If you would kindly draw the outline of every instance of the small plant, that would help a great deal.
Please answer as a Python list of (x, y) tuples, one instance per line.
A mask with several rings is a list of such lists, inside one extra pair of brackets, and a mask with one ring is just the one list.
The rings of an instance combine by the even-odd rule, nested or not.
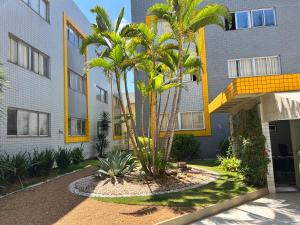
[(130, 153), (119, 150), (114, 150), (116, 151), (112, 151), (107, 154), (107, 158), (99, 158), (100, 164), (99, 176), (106, 176), (117, 182), (117, 177), (122, 177), (127, 174), (131, 172), (135, 167), (136, 169), (136, 162), (132, 155)]
[(45, 151), (38, 152), (40, 151), (34, 150), (34, 151), (30, 158), (30, 165), (28, 170), (30, 176), (35, 176), (48, 175), (50, 172), (53, 166), (54, 162), (54, 151), (50, 149), (46, 149)]
[(220, 155), (223, 156), (227, 156), (229, 154), (230, 148), (230, 144), (231, 146), (230, 139), (228, 138), (226, 138), (219, 143)]
[(111, 122), (109, 114), (107, 112), (103, 112), (101, 115), (100, 119), (97, 124), (97, 130), (98, 128), (97, 135), (97, 141), (96, 146), (97, 156), (100, 157), (104, 157), (104, 153), (105, 149), (109, 146), (110, 143), (108, 139), (107, 139)]
[(197, 154), (200, 152), (200, 142), (197, 138), (192, 135), (182, 134), (184, 135), (176, 135), (174, 136), (174, 140), (172, 148), (172, 158), (173, 158), (178, 161), (194, 159), (192, 158), (198, 155)]
[(73, 148), (71, 152), (70, 153), (71, 160), (72, 164), (77, 164), (84, 161), (83, 150), (84, 152), (83, 145), (79, 146), (81, 147), (77, 147)]
[(60, 170), (64, 170), (68, 168), (71, 163), (71, 155), (69, 150), (65, 148), (60, 147), (56, 153), (55, 154), (55, 159), (56, 163)]
[(220, 165), (219, 167), (224, 170), (228, 172), (238, 172), (240, 169), (241, 162), (238, 158), (233, 155), (230, 155), (225, 157), (223, 156), (218, 156), (218, 159), (217, 159)]

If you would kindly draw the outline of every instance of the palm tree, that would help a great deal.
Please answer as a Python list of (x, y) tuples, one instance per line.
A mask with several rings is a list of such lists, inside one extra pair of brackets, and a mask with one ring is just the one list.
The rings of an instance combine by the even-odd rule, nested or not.
[[(190, 47), (190, 43), (194, 43), (199, 59), (200, 57), (199, 46), (199, 35), (198, 37), (199, 30), (209, 25), (217, 25), (224, 28), (224, 18), (230, 20), (230, 15), (227, 7), (219, 4), (213, 4), (201, 5), (205, 0), (167, 0), (166, 3), (159, 3), (155, 4), (148, 9), (148, 14), (154, 16), (156, 20), (162, 20), (168, 24), (178, 45), (176, 69), (176, 76), (180, 83), (182, 83), (182, 79), (184, 75), (184, 68), (185, 60)], [(175, 118), (177, 118), (181, 99), (182, 88), (176, 87), (174, 92), (173, 101), (172, 99), (171, 115), (168, 123), (166, 140), (165, 145), (166, 151), (165, 160), (169, 159), (173, 141), (175, 128)]]

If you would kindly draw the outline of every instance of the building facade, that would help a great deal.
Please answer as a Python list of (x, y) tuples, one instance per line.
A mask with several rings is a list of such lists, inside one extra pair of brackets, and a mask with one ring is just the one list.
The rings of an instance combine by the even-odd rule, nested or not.
[[(0, 0), (0, 59), (4, 65), (9, 83), (4, 95), (4, 105), (8, 114), (2, 119), (0, 127), (0, 151), (14, 154), (23, 151), (31, 152), (35, 149), (39, 149), (65, 147), (70, 148), (83, 144), (86, 157), (93, 156), (95, 151), (95, 142), (97, 135), (97, 121), (103, 111), (112, 113), (112, 101), (111, 82), (106, 79), (103, 72), (99, 69), (85, 70), (85, 63), (95, 56), (94, 49), (90, 46), (83, 56), (78, 50), (84, 37), (90, 33), (90, 23), (73, 1), (67, 0), (56, 1), (52, 0)], [(109, 138), (113, 139), (112, 131)]]
[[(300, 23), (300, 17), (293, 17), (300, 8), (300, 2), (296, 0), (285, 2), (278, 0), (269, 1), (253, 0), (237, 1), (219, 0), (209, 2), (224, 4), (229, 8), (232, 18), (232, 23), (225, 22), (227, 27), (223, 30), (215, 26), (209, 26), (202, 30), (202, 45), (201, 58), (204, 65), (204, 71), (202, 81), (202, 89), (207, 74), (208, 102), (208, 119), (205, 119), (206, 124), (210, 121), (212, 131), (204, 135), (199, 135), (202, 142), (202, 147), (205, 152), (204, 156), (214, 156), (217, 151), (217, 143), (230, 132), (234, 133), (234, 127), (238, 127), (239, 114), (253, 108), (257, 109), (261, 123), (262, 131), (266, 139), (266, 149), (271, 160), (268, 169), (268, 185), (270, 192), (296, 190), (300, 188), (300, 146), (299, 142), (300, 138), (300, 96), (299, 92), (300, 88), (300, 34), (297, 28)], [(132, 8), (133, 22), (144, 22), (147, 8), (158, 1), (148, 1), (132, 0)], [(202, 91), (202, 101), (197, 98), (197, 104), (191, 100), (196, 94), (192, 91), (183, 97), (183, 111), (190, 108), (187, 104), (191, 102), (205, 112), (205, 105), (204, 101), (206, 93)], [(136, 79), (140, 79), (141, 74), (136, 74)], [(140, 96), (137, 94), (137, 106)], [(189, 133), (184, 131), (180, 132)]]

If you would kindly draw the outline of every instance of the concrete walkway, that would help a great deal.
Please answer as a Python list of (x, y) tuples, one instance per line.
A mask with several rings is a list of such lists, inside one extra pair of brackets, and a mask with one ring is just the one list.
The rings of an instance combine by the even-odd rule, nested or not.
[(228, 224), (233, 225), (246, 225), (250, 224), (269, 225), (285, 225), (289, 224), (296, 225), (300, 225), (300, 193), (289, 193), (285, 194), (268, 195), (268, 197), (262, 198), (250, 203), (242, 205), (238, 207), (224, 212), (204, 220), (192, 224), (194, 225), (224, 225)]

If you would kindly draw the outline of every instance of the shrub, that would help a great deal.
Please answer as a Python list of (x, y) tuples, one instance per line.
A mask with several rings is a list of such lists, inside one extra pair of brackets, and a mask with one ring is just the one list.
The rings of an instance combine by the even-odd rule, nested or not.
[(55, 154), (55, 159), (56, 163), (59, 168), (59, 169), (63, 170), (68, 168), (71, 162), (71, 155), (69, 150), (65, 148), (60, 147), (56, 153)]
[(200, 142), (197, 138), (192, 135), (182, 134), (184, 135), (175, 135), (174, 138), (172, 149), (172, 158), (173, 158), (178, 161), (187, 160), (189, 160), (196, 156), (199, 153), (200, 149)]
[(29, 174), (31, 176), (35, 176), (48, 175), (53, 167), (54, 161), (54, 151), (50, 149), (45, 149), (47, 150), (43, 151), (40, 152), (36, 150), (33, 153), (30, 158)]
[(83, 151), (84, 151), (82, 144), (80, 147), (77, 147), (73, 148), (71, 152), (70, 153), (71, 161), (73, 164), (77, 164), (83, 161), (84, 161)]
[(230, 139), (228, 138), (226, 138), (219, 143), (220, 155), (223, 156), (227, 156), (229, 154), (230, 148)]
[(121, 177), (129, 173), (135, 168), (136, 168), (136, 162), (135, 160), (130, 153), (119, 150), (114, 150), (116, 151), (112, 151), (107, 154), (107, 158), (99, 158), (100, 164), (99, 176), (105, 176), (109, 177), (117, 182), (117, 177)]
[(14, 176), (15, 174), (15, 170), (12, 165), (10, 161), (10, 157), (6, 154), (1, 154), (0, 157), (0, 184), (7, 184), (11, 178), (11, 176)]
[(218, 161), (220, 165), (219, 167), (224, 170), (228, 172), (238, 172), (240, 168), (241, 161), (235, 156), (234, 155), (230, 155), (225, 157), (221, 156), (218, 156)]

